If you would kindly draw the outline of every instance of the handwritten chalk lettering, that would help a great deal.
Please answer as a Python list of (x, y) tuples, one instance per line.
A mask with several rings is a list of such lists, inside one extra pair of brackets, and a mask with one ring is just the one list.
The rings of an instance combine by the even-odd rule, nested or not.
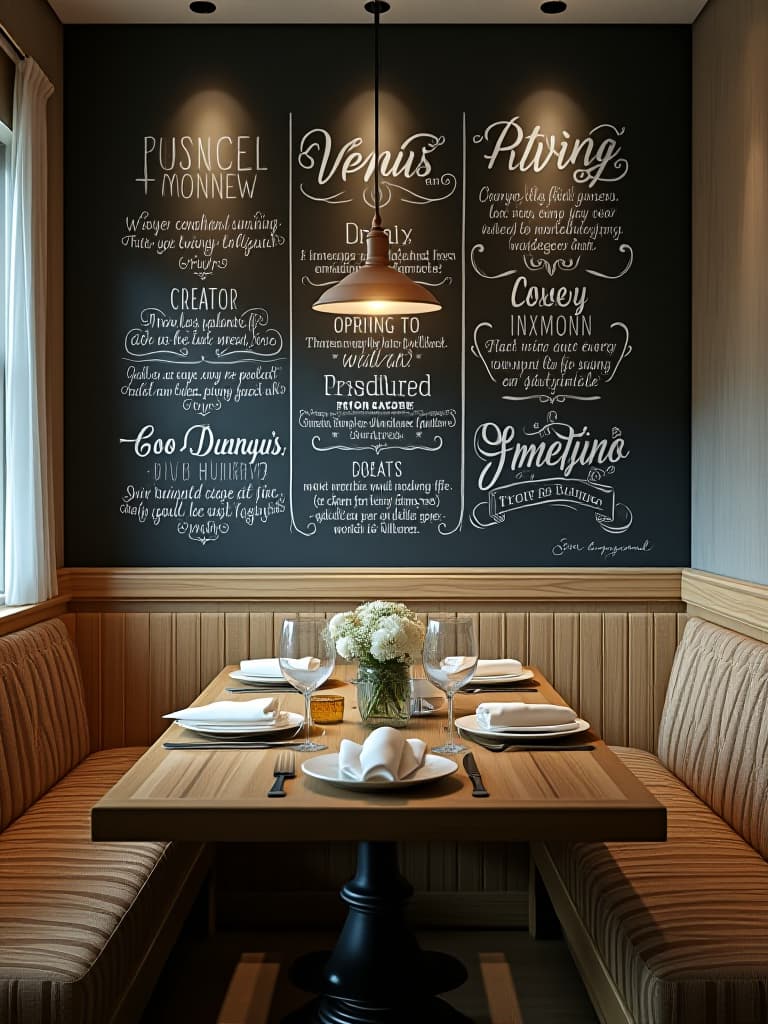
[[(392, 246), (408, 245), (412, 243), (412, 229), (395, 224), (385, 228), (384, 232)], [(360, 225), (354, 222), (346, 222), (345, 229), (345, 240), (348, 245), (364, 244), (371, 225)]]
[[(538, 339), (542, 337), (589, 337), (592, 333), (592, 316), (580, 314), (514, 314), (510, 315), (510, 335), (514, 338), (530, 338)], [(611, 351), (611, 355), (617, 346), (613, 343), (596, 343), (593, 347), (584, 341), (581, 348), (585, 350)], [(547, 351), (548, 343), (531, 341), (522, 345), (522, 351)], [(506, 351), (515, 351), (513, 348)]]
[(237, 308), (238, 289), (234, 288), (194, 287), (173, 287), (170, 291), (170, 300), (171, 308), (178, 310), (205, 311), (214, 309), (225, 310), (233, 310)]
[(588, 301), (588, 291), (586, 286), (576, 286), (572, 287), (560, 286), (543, 287), (535, 285), (529, 285), (526, 276), (521, 276), (516, 278), (512, 287), (510, 299), (512, 306), (516, 308), (529, 307), (552, 307), (567, 308), (572, 306), (577, 317), (582, 314)]
[(490, 151), (484, 154), (489, 170), (493, 170), (498, 160), (506, 159), (507, 170), (539, 173), (552, 166), (562, 171), (573, 167), (572, 176), (575, 182), (593, 187), (599, 182), (613, 182), (621, 180), (629, 170), (628, 160), (621, 156), (622, 148), (617, 139), (625, 131), (609, 124), (598, 125), (583, 137), (572, 137), (570, 132), (562, 128), (559, 137), (554, 134), (546, 135), (538, 124), (526, 133), (518, 115), (506, 121), (496, 121), (487, 126), (483, 133), (474, 137), (476, 143), (487, 142), (491, 144)]
[[(306, 170), (317, 170), (317, 182), (322, 186), (338, 175), (344, 183), (352, 175), (361, 173), (364, 181), (369, 181), (373, 175), (376, 163), (375, 153), (360, 152), (364, 142), (359, 136), (341, 144), (335, 154), (333, 139), (327, 129), (315, 128), (306, 132), (300, 141), (298, 157), (299, 166)], [(432, 166), (428, 156), (445, 142), (445, 138), (429, 133), (416, 133), (403, 140), (397, 151), (385, 150), (379, 152), (379, 172), (384, 177), (425, 178), (432, 174)]]
[(380, 373), (367, 380), (341, 378), (332, 374), (324, 374), (324, 392), (325, 396), (344, 397), (364, 396), (375, 397), (430, 397), (432, 393), (431, 374), (427, 373), (422, 378), (390, 378), (387, 374)]
[(485, 461), (478, 478), (478, 487), (484, 491), (493, 488), (506, 468), (510, 474), (535, 468), (558, 468), (566, 478), (578, 467), (613, 465), (628, 457), (629, 453), (623, 437), (594, 438), (586, 426), (577, 431), (571, 424), (548, 421), (545, 427), (534, 431), (535, 441), (517, 441), (515, 427), (509, 424), (502, 426), (494, 422), (485, 422), (478, 427), (474, 436), (474, 449), (477, 456)]
[(373, 461), (353, 461), (352, 466), (352, 475), (353, 479), (359, 478), (368, 479), (382, 477), (391, 477), (400, 478), (403, 474), (402, 461), (391, 460)]
[(181, 198), (253, 198), (258, 174), (269, 169), (262, 162), (260, 136), (240, 135), (236, 136), (224, 135), (218, 137), (172, 136), (168, 137), (148, 135), (143, 139), (143, 175), (134, 180), (143, 186), (144, 195), (149, 194), (150, 186), (160, 181), (160, 195)]
[[(248, 456), (252, 465), (259, 456), (284, 456), (288, 448), (282, 444), (278, 434), (273, 429), (269, 438), (217, 437), (209, 424), (196, 424), (186, 429), (181, 446), (178, 449), (179, 453), (186, 452), (190, 455), (199, 458), (204, 458), (210, 455)], [(151, 455), (172, 455), (177, 451), (177, 439), (155, 437), (155, 426), (146, 423), (134, 438), (120, 438), (120, 444), (133, 444), (134, 454), (141, 458), (145, 458)]]

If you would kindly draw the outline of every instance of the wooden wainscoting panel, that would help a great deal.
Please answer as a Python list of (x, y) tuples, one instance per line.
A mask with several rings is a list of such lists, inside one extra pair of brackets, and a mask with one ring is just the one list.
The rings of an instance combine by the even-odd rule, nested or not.
[[(153, 721), (150, 693), (150, 614), (145, 612), (139, 612), (124, 615), (125, 692), (124, 709), (125, 719), (122, 742), (126, 745), (144, 745), (155, 737), (162, 726)], [(102, 685), (108, 689), (108, 681), (104, 680)]]
[(491, 568), (266, 568), (142, 568), (120, 567), (98, 568), (72, 567), (59, 570), (59, 590), (76, 601), (155, 600), (183, 602), (204, 600), (241, 601), (269, 606), (282, 602), (307, 601), (356, 603), (377, 598), (456, 606), (457, 597), (476, 606), (496, 602), (630, 601), (680, 601), (680, 568)]
[(162, 715), (174, 710), (175, 664), (176, 647), (175, 636), (176, 614), (164, 612), (150, 614), (149, 645), (149, 683), (150, 729), (149, 742), (155, 739), (165, 727)]
[(104, 748), (124, 746), (126, 705), (127, 701), (125, 671), (125, 622), (126, 616), (122, 613), (105, 613), (101, 618), (101, 672), (104, 680), (109, 680), (108, 700), (105, 696), (101, 703), (101, 742)]
[(505, 641), (504, 656), (519, 660), (524, 664), (529, 663), (528, 652), (528, 617), (526, 612), (513, 612), (504, 614), (505, 634)]
[(628, 745), (652, 750), (653, 729), (651, 721), (653, 685), (653, 627), (652, 614), (629, 614), (628, 619), (628, 657), (629, 661), (628, 682)]
[(64, 624), (73, 642), (76, 646), (76, 639), (77, 617), (74, 612), (66, 612), (58, 616)]
[[(579, 618), (579, 676), (580, 682), (579, 713), (602, 735), (603, 729), (603, 614), (595, 613), (584, 613)], [(614, 683), (611, 679), (610, 686), (613, 692)]]
[(504, 614), (496, 612), (485, 612), (478, 615), (478, 632), (479, 654), (481, 658), (493, 659), (502, 657), (505, 649), (504, 626)]
[(531, 612), (529, 616), (528, 647), (528, 663), (537, 666), (548, 679), (552, 680), (554, 672), (554, 614), (549, 612)]
[(221, 671), (221, 667), (227, 663), (225, 655), (225, 617), (223, 612), (202, 612), (200, 618), (200, 640), (201, 646), (199, 659), (201, 680), (203, 685)]
[(401, 871), (417, 891), (428, 891), (430, 883), (430, 867), (429, 846), (428, 842), (415, 842), (402, 845), (400, 851), (400, 857)]
[[(162, 715), (191, 701), (226, 664), (235, 664), (247, 657), (271, 657), (277, 653), (284, 617), (298, 612), (253, 610), (211, 611), (110, 611), (109, 606), (102, 612), (80, 611), (68, 618), (81, 658), (94, 746), (151, 742), (163, 729)], [(564, 698), (611, 742), (653, 749), (671, 663), (686, 617), (675, 611), (627, 611), (595, 610), (590, 606), (584, 611), (475, 611), (481, 657), (492, 658), (509, 656), (537, 666), (550, 678)]]
[(676, 618), (677, 620), (677, 642), (679, 644), (690, 616), (684, 612), (677, 614)]
[(175, 677), (173, 693), (174, 710), (181, 709), (189, 705), (200, 692), (202, 683), (201, 674), (201, 632), (200, 613), (191, 613), (181, 612), (176, 615), (175, 646)]
[(611, 737), (611, 742), (620, 745), (628, 745), (629, 644), (628, 634), (629, 630), (627, 614), (608, 612), (603, 617), (602, 662), (603, 671), (602, 688), (602, 723), (604, 735)]
[(227, 612), (225, 616), (225, 664), (237, 664), (242, 660), (247, 659), (250, 654), (250, 615), (246, 612)]
[(249, 655), (253, 657), (272, 657), (274, 653), (274, 625), (272, 612), (251, 612), (249, 618)]
[(677, 645), (677, 615), (673, 613), (655, 613), (653, 617), (654, 627), (653, 651), (654, 655), (654, 677), (652, 695), (652, 748), (655, 752), (657, 747), (659, 726), (670, 673)]
[(556, 615), (556, 624), (553, 679), (557, 679), (557, 688), (565, 700), (574, 708), (579, 708), (581, 703), (580, 690), (579, 622), (580, 615), (572, 612), (564, 612)]
[(105, 699), (112, 700), (112, 692), (109, 683), (103, 680), (101, 660), (101, 623), (103, 616), (99, 613), (79, 613), (77, 617), (75, 635), (83, 679), (86, 709), (89, 729), (91, 750), (103, 749), (102, 737), (101, 716), (102, 694), (104, 690)]

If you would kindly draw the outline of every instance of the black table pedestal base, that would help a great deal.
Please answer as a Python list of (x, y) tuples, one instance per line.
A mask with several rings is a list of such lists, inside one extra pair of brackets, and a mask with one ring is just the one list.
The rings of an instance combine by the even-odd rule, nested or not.
[(291, 978), (297, 986), (318, 996), (311, 1004), (285, 1018), (284, 1024), (408, 1024), (411, 1020), (439, 1024), (471, 1024), (470, 1020), (435, 996), (458, 987), (466, 981), (466, 969), (459, 961), (445, 954), (422, 951), (405, 920), (405, 908), (414, 890), (399, 872), (396, 843), (387, 842), (361, 842), (358, 847), (358, 862), (356, 876), (342, 888), (341, 897), (350, 909), (336, 945), (332, 951), (308, 954), (296, 961), (291, 970)]

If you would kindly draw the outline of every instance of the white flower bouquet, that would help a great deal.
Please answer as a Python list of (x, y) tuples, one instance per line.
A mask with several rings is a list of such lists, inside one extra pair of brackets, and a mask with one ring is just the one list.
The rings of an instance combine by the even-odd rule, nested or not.
[(329, 630), (339, 656), (358, 661), (358, 705), (364, 722), (370, 725), (404, 725), (410, 715), (410, 675), (408, 666), (421, 657), (425, 632), (424, 623), (404, 604), (379, 600), (361, 604), (352, 611), (337, 614), (330, 621)]
[(355, 659), (374, 668), (377, 663), (392, 661), (408, 664), (420, 658), (425, 634), (425, 627), (415, 614), (403, 604), (378, 600), (359, 605), (354, 611), (339, 613), (330, 620), (329, 629), (339, 655), (348, 659)]

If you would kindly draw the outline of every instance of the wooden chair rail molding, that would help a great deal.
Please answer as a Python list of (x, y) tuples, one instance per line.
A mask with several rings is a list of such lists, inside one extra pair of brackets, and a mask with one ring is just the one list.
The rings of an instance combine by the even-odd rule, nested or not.
[(768, 641), (768, 586), (693, 569), (683, 569), (681, 584), (681, 599), (687, 603), (688, 612), (763, 641)]
[(680, 601), (681, 568), (628, 569), (607, 567), (562, 569), (554, 568), (517, 569), (513, 568), (268, 568), (67, 568), (59, 571), (60, 591), (74, 601), (103, 600), (245, 601), (271, 603), (288, 600), (311, 601), (361, 601), (376, 598), (400, 599), (407, 601), (491, 602), (526, 601)]

